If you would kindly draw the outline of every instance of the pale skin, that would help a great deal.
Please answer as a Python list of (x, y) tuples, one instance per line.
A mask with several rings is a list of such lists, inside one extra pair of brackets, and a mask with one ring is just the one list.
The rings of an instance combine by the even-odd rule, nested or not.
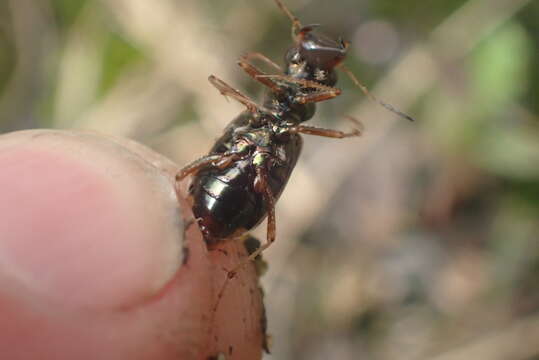
[[(197, 226), (189, 226), (185, 232), (179, 216), (189, 219), (190, 211), (184, 200), (184, 188), (176, 195), (174, 176), (180, 167), (139, 144), (94, 134), (59, 131), (36, 130), (0, 135), (0, 325), (0, 345), (3, 357), (11, 359), (201, 359), (224, 353), (227, 359), (260, 359), (262, 350), (260, 294), (257, 290), (257, 280), (253, 266), (246, 266), (237, 272), (244, 287), (237, 286), (240, 282), (231, 282), (215, 311), (216, 295), (227, 275), (223, 268), (230, 268), (248, 256), (239, 242), (227, 242), (219, 245), (226, 251), (207, 251)], [(232, 345), (233, 355), (227, 355)], [(190, 251), (181, 251), (185, 245)], [(236, 321), (246, 317), (246, 322)]]

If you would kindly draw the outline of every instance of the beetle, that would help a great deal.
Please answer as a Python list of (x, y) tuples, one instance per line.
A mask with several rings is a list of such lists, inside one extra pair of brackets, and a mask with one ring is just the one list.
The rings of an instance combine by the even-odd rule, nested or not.
[[(193, 203), (192, 208), (206, 242), (210, 245), (225, 239), (237, 237), (257, 226), (267, 217), (267, 241), (247, 258), (251, 261), (274, 242), (276, 233), (275, 204), (284, 189), (300, 155), (303, 142), (301, 134), (313, 135), (339, 139), (360, 136), (362, 132), (361, 123), (354, 118), (348, 117), (355, 127), (347, 132), (310, 126), (303, 124), (314, 116), (317, 102), (325, 101), (340, 95), (342, 91), (335, 87), (337, 80), (336, 68), (343, 70), (368, 97), (398, 115), (409, 120), (414, 119), (373, 96), (342, 63), (346, 56), (349, 44), (342, 40), (333, 40), (315, 31), (316, 25), (304, 26), (285, 6), (280, 0), (274, 0), (278, 7), (291, 19), (294, 44), (285, 52), (283, 69), (261, 53), (249, 53), (241, 57), (237, 64), (251, 77), (268, 88), (261, 106), (217, 77), (211, 75), (208, 80), (225, 96), (233, 98), (243, 104), (247, 108), (229, 124), (222, 135), (215, 143), (208, 154), (181, 169), (175, 178), (178, 183), (190, 175), (194, 176), (189, 191)], [(251, 63), (254, 59), (264, 62), (276, 70), (278, 74), (266, 74)], [(233, 277), (234, 270), (228, 273)]]

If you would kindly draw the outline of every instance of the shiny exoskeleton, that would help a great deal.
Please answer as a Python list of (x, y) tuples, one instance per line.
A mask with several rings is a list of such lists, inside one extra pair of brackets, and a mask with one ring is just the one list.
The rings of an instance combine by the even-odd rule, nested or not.
[[(247, 109), (231, 122), (207, 155), (183, 168), (177, 175), (178, 182), (192, 173), (193, 178), (190, 188), (193, 204), (193, 211), (206, 240), (210, 244), (220, 240), (237, 236), (251, 229), (268, 217), (267, 242), (249, 256), (252, 260), (275, 240), (275, 203), (284, 189), (301, 152), (302, 144), (300, 133), (335, 138), (355, 137), (361, 134), (359, 121), (349, 118), (358, 126), (349, 132), (317, 128), (302, 124), (314, 116), (316, 102), (327, 100), (340, 95), (340, 90), (334, 87), (337, 81), (336, 68), (341, 67), (367, 96), (399, 115), (412, 119), (373, 97), (342, 64), (349, 45), (343, 41), (334, 41), (314, 32), (312, 26), (303, 26), (279, 0), (274, 0), (293, 22), (294, 45), (286, 52), (284, 70), (260, 53), (251, 53), (242, 57), (238, 63), (251, 77), (268, 87), (262, 107), (214, 76), (210, 76), (209, 80), (223, 95), (231, 97), (245, 105)], [(278, 75), (267, 75), (250, 63), (251, 58), (261, 60), (280, 71)]]
[[(299, 155), (302, 145), (302, 141), (299, 135), (277, 136), (271, 126), (254, 127), (250, 124), (254, 118), (251, 113), (245, 112), (232, 122), (229, 130), (219, 139), (211, 150), (209, 154), (234, 154), (234, 158), (225, 158), (223, 166), (208, 166), (200, 170), (193, 180), (190, 191), (193, 197), (193, 210), (207, 241), (211, 242), (240, 234), (258, 225), (265, 217), (268, 212), (268, 206), (278, 198), (286, 184)], [(267, 199), (271, 194), (273, 201)]]

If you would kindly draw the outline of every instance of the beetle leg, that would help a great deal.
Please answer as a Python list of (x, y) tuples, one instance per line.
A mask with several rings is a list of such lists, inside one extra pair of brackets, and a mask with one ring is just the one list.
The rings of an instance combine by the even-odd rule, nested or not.
[(186, 177), (191, 174), (197, 173), (201, 169), (205, 167), (213, 164), (218, 161), (222, 160), (225, 155), (223, 154), (217, 154), (215, 155), (208, 155), (198, 159), (189, 164), (184, 167), (177, 173), (175, 178), (177, 182), (181, 181)]
[(266, 242), (250, 254), (248, 258), (241, 262), (228, 272), (228, 278), (233, 278), (237, 272), (237, 270), (241, 268), (253, 260), (265, 250), (274, 243), (276, 236), (275, 200), (268, 182), (267, 179), (267, 171), (265, 165), (263, 165), (256, 168), (257, 175), (255, 179), (255, 191), (263, 193), (264, 198), (267, 204), (268, 213), (267, 224), (267, 237)]
[(239, 160), (243, 157), (238, 153), (232, 153), (228, 152), (222, 155), (224, 156), (219, 160), (212, 165), (220, 169), (224, 169), (226, 168), (234, 162)]
[(176, 175), (176, 181), (179, 182), (183, 180), (186, 177), (191, 174), (195, 174), (203, 168), (209, 166), (218, 168), (223, 169), (229, 166), (233, 162), (241, 158), (241, 154), (236, 153), (227, 152), (222, 154), (208, 155), (198, 159), (194, 161), (188, 165), (182, 168)]
[(311, 126), (301, 125), (296, 126), (289, 129), (293, 132), (319, 136), (334, 138), (343, 138), (359, 136), (363, 133), (363, 127), (361, 123), (356, 119), (350, 116), (346, 116), (347, 119), (351, 121), (355, 124), (355, 128), (349, 132), (345, 132), (337, 130), (321, 128)]
[[(250, 255), (256, 251), (261, 245), (261, 241), (259, 240), (251, 234), (247, 233), (244, 237), (242, 242), (248, 253)], [(257, 275), (260, 277), (266, 272), (268, 265), (262, 258), (260, 255), (254, 259)]]
[(208, 79), (212, 85), (214, 85), (220, 92), (220, 93), (226, 97), (231, 97), (245, 106), (246, 106), (247, 110), (254, 114), (258, 113), (262, 107), (257, 104), (252, 100), (248, 97), (232, 87), (222, 80), (211, 74)]
[(297, 17), (293, 15), (289, 9), (283, 4), (281, 0), (275, 0), (276, 3), (279, 8), (288, 16), (292, 23), (292, 28), (291, 30), (292, 34), (292, 38), (295, 39), (299, 33), (302, 27), (301, 23)]
[(297, 103), (303, 104), (328, 100), (340, 95), (341, 94), (341, 90), (337, 88), (331, 88), (329, 89), (325, 89), (318, 91), (313, 92), (306, 95), (299, 95), (294, 98)]
[(260, 52), (249, 52), (242, 56), (241, 56), (240, 60), (247, 62), (248, 61), (252, 59), (257, 59), (263, 62), (272, 67), (281, 73), (283, 72), (282, 68), (280, 66)]
[(250, 254), (247, 260), (248, 261), (254, 260), (257, 256), (270, 246), (272, 245), (275, 240), (276, 234), (275, 204), (275, 200), (268, 182), (268, 177), (266, 167), (263, 165), (256, 168), (257, 175), (255, 181), (255, 191), (263, 193), (265, 200), (267, 204), (268, 213), (267, 224), (267, 237), (266, 242), (262, 245), (256, 250)]
[(295, 102), (302, 104), (314, 102), (318, 102), (328, 100), (340, 95), (341, 94), (341, 90), (337, 88), (321, 84), (315, 81), (302, 79), (297, 79), (287, 75), (270, 75), (262, 74), (255, 77), (259, 82), (263, 79), (270, 79), (277, 84), (281, 83), (284, 84), (294, 84), (302, 86), (303, 88), (314, 89), (314, 91), (307, 93), (309, 94), (298, 95), (294, 97)]
[(266, 74), (256, 67), (247, 61), (246, 57), (241, 57), (237, 64), (250, 76), (257, 81), (261, 83), (269, 88), (274, 92), (278, 93), (283, 91), (283, 88), (276, 82), (267, 76), (272, 76)]
[(303, 86), (305, 88), (310, 88), (320, 90), (325, 90), (327, 91), (332, 90), (340, 94), (340, 89), (335, 88), (330, 86), (324, 85), (316, 81), (312, 80), (301, 79), (295, 78), (289, 75), (275, 74), (262, 74), (257, 77), (263, 78), (267, 78), (275, 80), (275, 82), (279, 82), (287, 84), (295, 84)]

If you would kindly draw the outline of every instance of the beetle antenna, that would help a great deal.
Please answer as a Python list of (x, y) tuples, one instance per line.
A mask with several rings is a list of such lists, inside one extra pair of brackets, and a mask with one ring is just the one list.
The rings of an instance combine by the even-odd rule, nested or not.
[(284, 4), (281, 0), (275, 0), (275, 1), (277, 5), (286, 15), (291, 21), (292, 23), (292, 38), (295, 38), (302, 28), (303, 27), (299, 19), (294, 15), (292, 13)]
[(415, 121), (415, 119), (403, 112), (397, 109), (393, 106), (380, 100), (371, 93), (369, 91), (366, 86), (363, 85), (352, 72), (352, 71), (343, 65), (338, 66), (348, 75), (355, 85), (359, 87), (364, 94), (372, 101), (377, 103), (402, 118), (406, 119), (410, 121)]

